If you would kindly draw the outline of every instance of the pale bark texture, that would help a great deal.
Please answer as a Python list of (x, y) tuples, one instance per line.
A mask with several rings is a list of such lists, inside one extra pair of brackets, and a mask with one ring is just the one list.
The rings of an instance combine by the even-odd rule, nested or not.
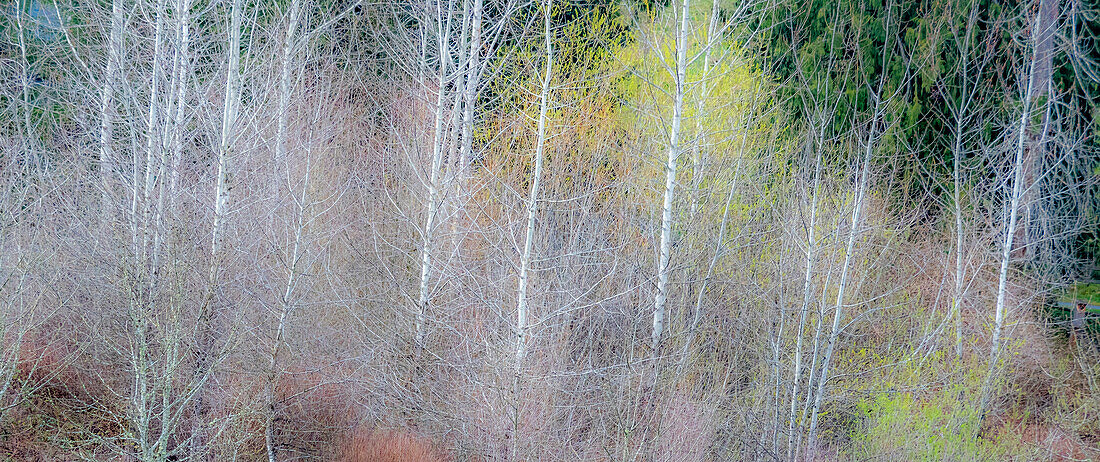
[(849, 226), (847, 242), (835, 301), (831, 331), (822, 362), (816, 390), (808, 433), (810, 442), (815, 443), (818, 419), (828, 380), (828, 374), (834, 352), (842, 329), (845, 295), (856, 245), (861, 235), (860, 229), (864, 202), (868, 186), (870, 166), (877, 137), (877, 128), (881, 101), (877, 101), (868, 128), (868, 133), (864, 148), (859, 184), (853, 198), (853, 210)]
[(654, 304), (651, 343), (651, 347), (655, 355), (659, 353), (663, 333), (665, 329), (666, 305), (668, 295), (672, 245), (673, 210), (675, 195), (677, 165), (681, 151), (681, 127), (683, 120), (683, 106), (685, 93), (687, 60), (686, 53), (689, 19), (689, 0), (683, 0), (680, 9), (680, 25), (676, 38), (675, 89), (667, 158), (665, 165), (665, 181), (663, 197), (660, 243), (658, 249), (657, 285)]
[(214, 213), (212, 226), (210, 264), (208, 270), (206, 293), (198, 317), (198, 347), (196, 353), (196, 370), (200, 380), (193, 402), (193, 456), (204, 461), (210, 455), (206, 447), (207, 405), (206, 401), (207, 383), (212, 373), (217, 354), (216, 342), (222, 334), (215, 324), (219, 322), (217, 310), (224, 243), (224, 233), (230, 185), (230, 163), (235, 155), (235, 144), (240, 106), (241, 79), (240, 70), (243, 5), (241, 0), (233, 0), (230, 8), (226, 78), (219, 144), (217, 151), (217, 165), (214, 198)]
[(818, 203), (820, 190), (822, 161), (821, 156), (822, 144), (819, 136), (819, 142), (811, 146), (815, 154), (815, 163), (812, 187), (813, 191), (810, 202), (810, 219), (806, 228), (807, 240), (805, 254), (805, 267), (803, 279), (803, 298), (799, 313), (799, 320), (795, 331), (796, 337), (795, 353), (792, 359), (793, 365), (793, 376), (790, 387), (790, 403), (788, 429), (788, 443), (787, 459), (792, 460), (795, 456), (795, 431), (797, 415), (797, 405), (802, 375), (803, 363), (803, 332), (807, 319), (809, 309), (813, 296), (813, 285), (814, 265), (817, 254), (816, 234)]
[(124, 17), (123, 6), (123, 0), (112, 0), (111, 7), (107, 61), (101, 89), (99, 143), (100, 141), (100, 156), (98, 166), (100, 178), (100, 186), (103, 190), (103, 208), (110, 207), (113, 202), (114, 182), (113, 176), (116, 172), (116, 156), (113, 143), (113, 137), (116, 87), (119, 83), (119, 70), (121, 62), (123, 43), (122, 37)]
[(424, 345), (426, 324), (430, 301), (431, 279), (433, 275), (433, 250), (435, 243), (435, 235), (442, 198), (443, 188), (441, 182), (445, 139), (444, 132), (446, 90), (450, 77), (449, 73), (451, 24), (453, 12), (453, 6), (449, 2), (445, 13), (442, 5), (437, 3), (436, 17), (437, 35), (437, 44), (440, 54), (438, 65), (438, 77), (434, 111), (434, 117), (431, 165), (429, 175), (427, 214), (422, 230), (420, 275), (415, 324), (415, 336), (416, 348), (421, 349)]

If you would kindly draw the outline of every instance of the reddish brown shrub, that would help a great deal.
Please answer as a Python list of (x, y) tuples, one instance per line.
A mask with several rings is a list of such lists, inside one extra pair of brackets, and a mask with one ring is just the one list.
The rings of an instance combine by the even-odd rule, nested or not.
[(123, 424), (120, 420), (121, 413), (114, 407), (114, 401), (95, 378), (83, 372), (72, 364), (71, 350), (65, 346), (35, 339), (21, 345), (18, 365), (3, 405), (9, 406), (0, 422), (0, 460), (14, 460), (37, 461), (78, 459), (77, 455), (94, 458), (101, 456), (105, 448), (98, 443), (118, 437), (123, 431)]
[[(276, 412), (273, 423), (274, 439), (277, 453), (288, 453), (328, 460), (338, 457), (340, 443), (348, 438), (349, 430), (355, 427), (354, 403), (349, 399), (349, 391), (331, 377), (320, 373), (287, 373), (282, 376), (276, 389)], [(263, 429), (261, 425), (253, 436), (262, 453), (263, 449)], [(256, 391), (263, 393), (261, 388)]]
[(441, 462), (449, 460), (442, 451), (438, 450), (428, 441), (405, 432), (374, 430), (376, 431), (359, 431), (350, 441), (344, 450), (342, 462)]

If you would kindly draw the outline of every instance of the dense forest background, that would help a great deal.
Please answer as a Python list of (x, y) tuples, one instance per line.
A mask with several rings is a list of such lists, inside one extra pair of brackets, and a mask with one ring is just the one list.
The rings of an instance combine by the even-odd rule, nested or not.
[(11, 0), (0, 12), (0, 460), (409, 460), (1084, 460), (1100, 458), (1100, 5), (1094, 0), (521, 0)]

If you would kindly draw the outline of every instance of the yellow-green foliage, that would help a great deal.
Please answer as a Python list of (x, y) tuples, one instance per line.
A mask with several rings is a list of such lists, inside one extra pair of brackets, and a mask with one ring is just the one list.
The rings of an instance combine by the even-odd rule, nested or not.
[[(700, 188), (724, 197), (738, 160), (760, 158), (759, 147), (772, 127), (759, 116), (767, 104), (767, 83), (761, 71), (743, 53), (740, 44), (728, 39), (712, 43), (710, 65), (704, 63), (703, 53), (708, 43), (704, 26), (688, 36), (687, 57), (692, 60), (686, 71), (681, 140), (682, 150), (679, 160), (680, 184), (697, 184)], [(639, 39), (620, 49), (614, 54), (614, 61), (624, 68), (624, 78), (619, 79), (617, 90), (625, 102), (617, 120), (638, 139), (637, 154), (650, 160), (637, 178), (654, 182), (663, 177), (663, 161), (669, 142), (669, 122), (673, 112), (673, 97), (675, 90), (675, 31), (678, 24), (673, 24), (671, 10), (666, 9), (665, 13), (642, 28)], [(710, 9), (699, 8), (692, 14), (698, 18), (697, 24), (707, 24)], [(643, 188), (641, 193), (652, 202), (659, 196), (658, 188)], [(706, 170), (694, 173), (690, 167), (701, 157), (706, 159)]]
[[(914, 367), (911, 363), (899, 365), (901, 382), (858, 402), (855, 408), (862, 424), (850, 433), (852, 443), (848, 457), (854, 460), (973, 461), (1032, 460), (1031, 450), (1023, 444), (1018, 433), (1006, 432), (980, 434), (979, 406), (981, 389), (987, 368), (979, 364), (963, 364), (934, 353), (936, 366)], [(956, 376), (958, 380), (942, 382), (944, 376)], [(876, 386), (892, 385), (886, 382)]]

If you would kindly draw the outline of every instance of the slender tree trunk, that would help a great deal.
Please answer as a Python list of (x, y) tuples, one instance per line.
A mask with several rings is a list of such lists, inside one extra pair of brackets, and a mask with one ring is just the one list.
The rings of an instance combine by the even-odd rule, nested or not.
[(544, 35), (546, 54), (545, 66), (540, 97), (540, 106), (534, 164), (527, 208), (527, 218), (523, 252), (521, 257), (517, 293), (517, 309), (515, 357), (514, 400), (514, 422), (512, 460), (519, 460), (520, 444), (519, 424), (520, 420), (520, 390), (523, 372), (523, 362), (527, 353), (528, 331), (528, 287), (534, 236), (539, 190), (543, 166), (543, 154), (546, 142), (546, 123), (553, 64), (553, 55), (551, 29), (552, 0), (546, 0), (544, 4)]
[(32, 122), (32, 105), (30, 99), (30, 90), (31, 72), (26, 43), (25, 34), (26, 26), (24, 18), (24, 10), (30, 7), (22, 2), (18, 2), (15, 6), (15, 15), (20, 56), (20, 77), (22, 121), (22, 147), (24, 159), (30, 158), (35, 166), (40, 168), (34, 140), (36, 138)]
[(956, 340), (955, 349), (956, 357), (961, 359), (963, 352), (961, 301), (963, 294), (964, 270), (963, 247), (964, 235), (961, 196), (960, 190), (961, 186), (961, 177), (962, 135), (962, 122), (961, 117), (957, 122), (955, 129), (955, 136), (953, 158), (953, 178), (954, 186), (953, 195), (955, 217), (956, 253), (954, 290), (952, 300), (952, 315), (954, 319)]
[(174, 192), (169, 189), (168, 178), (177, 176), (170, 170), (169, 153), (175, 153), (175, 140), (181, 138), (179, 132), (183, 127), (179, 120), (184, 104), (182, 100), (187, 82), (184, 72), (185, 37), (188, 33), (188, 27), (183, 20), (187, 17), (187, 13), (182, 11), (184, 6), (182, 0), (175, 0), (173, 7), (175, 17), (173, 42), (176, 47), (172, 57), (172, 67), (169, 79), (170, 86), (167, 95), (167, 107), (164, 115), (158, 149), (157, 172), (156, 178), (157, 200), (154, 210), (153, 260), (152, 265), (156, 271), (160, 271), (160, 257), (165, 235), (164, 228), (164, 216), (168, 211), (165, 207), (168, 196)]
[[(815, 394), (816, 375), (819, 369), (818, 365), (821, 358), (821, 350), (824, 331), (825, 308), (828, 304), (828, 292), (831, 281), (832, 273), (828, 272), (821, 291), (821, 296), (818, 302), (818, 310), (811, 352), (811, 360), (808, 370), (806, 389), (803, 407), (799, 418), (804, 423), (809, 416)], [(794, 455), (796, 460), (800, 456), (804, 435), (801, 431), (797, 433)], [(833, 240), (839, 239), (839, 227), (837, 227)]]
[(527, 208), (527, 221), (523, 252), (520, 264), (517, 297), (516, 364), (519, 369), (526, 354), (528, 306), (528, 285), (539, 191), (543, 165), (543, 154), (546, 142), (546, 122), (553, 61), (552, 48), (552, 40), (550, 34), (552, 0), (545, 0), (545, 48), (547, 53), (540, 97), (540, 109), (534, 165)]
[(816, 443), (816, 433), (819, 413), (823, 400), (828, 378), (828, 371), (834, 351), (840, 335), (844, 304), (844, 297), (847, 286), (850, 269), (856, 243), (860, 235), (859, 227), (861, 223), (862, 206), (865, 198), (868, 181), (871, 160), (877, 135), (879, 112), (881, 102), (876, 102), (870, 125), (862, 165), (860, 183), (855, 197), (848, 238), (837, 293), (831, 332), (822, 363), (812, 410), (809, 431), (809, 442)]
[(461, 148), (459, 159), (458, 180), (459, 188), (463, 187), (471, 160), (472, 152), (474, 115), (482, 65), (480, 60), (483, 37), (482, 36), (484, 7), (483, 0), (473, 0), (471, 32), (470, 43), (463, 98), (463, 110)]
[(655, 296), (651, 345), (654, 355), (658, 355), (665, 324), (666, 306), (671, 259), (673, 208), (675, 193), (677, 163), (681, 149), (680, 142), (686, 75), (686, 47), (689, 19), (689, 0), (683, 0), (681, 7), (681, 22), (677, 37), (676, 66), (676, 86), (667, 160), (665, 167), (666, 176), (662, 214), (661, 237), (659, 247), (659, 258), (657, 272), (657, 292)]
[(702, 169), (706, 159), (706, 153), (702, 151), (707, 147), (706, 127), (704, 125), (706, 110), (706, 103), (709, 96), (709, 83), (712, 51), (716, 40), (718, 18), (720, 11), (720, 5), (719, 0), (713, 0), (707, 31), (707, 43), (703, 58), (703, 64), (704, 68), (702, 77), (700, 81), (700, 93), (695, 120), (697, 141), (692, 147), (692, 176), (690, 212), (690, 216), (694, 217), (697, 212)]
[[(297, 38), (296, 33), (298, 25), (300, 12), (300, 0), (292, 0), (286, 13), (287, 19), (286, 27), (280, 59), (276, 134), (274, 168), (276, 173), (273, 179), (277, 185), (281, 183), (283, 173), (280, 166), (285, 162), (287, 146), (287, 122), (290, 98), (290, 84), (292, 59), (296, 46)], [(274, 191), (278, 192), (278, 186)]]
[[(153, 210), (151, 197), (156, 183), (157, 177), (154, 172), (156, 166), (155, 162), (158, 158), (157, 153), (160, 147), (158, 140), (159, 123), (161, 102), (160, 87), (162, 78), (161, 73), (161, 57), (164, 48), (163, 29), (165, 0), (158, 0), (154, 32), (154, 52), (152, 62), (151, 88), (148, 109), (144, 170), (144, 186), (142, 190), (142, 261), (148, 263), (150, 256), (149, 242), (153, 236), (152, 218)], [(155, 267), (148, 265), (148, 281), (152, 283)]]
[[(1007, 276), (1012, 254), (1017, 225), (1017, 218), (1024, 189), (1026, 142), (1032, 110), (1031, 97), (1035, 80), (1036, 63), (1034, 55), (1028, 66), (1027, 81), (1023, 97), (1023, 105), (1017, 129), (1017, 137), (1015, 159), (1013, 166), (1013, 187), (1004, 219), (1006, 224), (1002, 249), (1000, 267), (998, 275), (998, 286), (996, 303), (994, 328), (991, 343), (991, 356), (994, 360), (998, 357), (1002, 332), (1005, 320), (1005, 300), (1007, 289)], [(1037, 17), (1036, 24), (1041, 23)]]
[(179, 181), (179, 168), (182, 156), (184, 132), (186, 128), (187, 118), (186, 113), (188, 89), (190, 85), (189, 78), (191, 69), (190, 40), (190, 18), (191, 0), (177, 0), (177, 14), (179, 14), (180, 34), (178, 41), (179, 57), (179, 67), (176, 79), (178, 83), (177, 92), (177, 105), (171, 142), (172, 164), (170, 171), (169, 198), (169, 209), (174, 211)]
[[(158, 138), (159, 124), (161, 65), (163, 52), (165, 0), (159, 0), (155, 5), (154, 48), (145, 135), (144, 162), (140, 162), (141, 154), (136, 148), (134, 154), (134, 182), (132, 238), (134, 242), (135, 272), (131, 290), (130, 315), (134, 338), (131, 348), (131, 358), (134, 384), (131, 393), (131, 421), (141, 455), (144, 460), (161, 460), (162, 449), (158, 444), (159, 438), (153, 438), (158, 390), (158, 381), (153, 354), (150, 350), (150, 326), (156, 326), (152, 318), (156, 297), (157, 283), (156, 253), (149, 245), (154, 227), (152, 217), (154, 212), (151, 201), (156, 179), (154, 172), (157, 151), (161, 146)], [(141, 211), (139, 216), (138, 211), (139, 203)]]
[[(817, 251), (816, 234), (816, 221), (821, 178), (820, 179), (822, 165), (821, 152), (823, 141), (812, 147), (815, 152), (815, 163), (809, 225), (807, 229), (807, 245), (805, 255), (806, 261), (803, 284), (803, 298), (796, 333), (796, 341), (795, 352), (792, 360), (794, 373), (791, 383), (789, 420), (788, 425), (788, 445), (787, 460), (793, 460), (795, 456), (795, 427), (798, 396), (802, 373), (803, 359), (802, 345), (803, 341), (803, 332), (810, 304), (813, 296), (812, 287), (813, 270)], [(823, 125), (820, 132), (824, 133)]]
[[(447, 210), (448, 202), (453, 205), (455, 215), (463, 213), (464, 169), (466, 164), (461, 159), (464, 105), (467, 72), (458, 71), (467, 66), (468, 54), (470, 50), (470, 33), (471, 23), (470, 0), (463, 0), (462, 7), (460, 37), (456, 47), (458, 54), (455, 66), (455, 80), (453, 84), (450, 123), (446, 136), (446, 155), (443, 176), (448, 184), (448, 195), (453, 199), (441, 205), (444, 210), (440, 211), (445, 217), (453, 214)], [(462, 239), (459, 232), (460, 216), (454, 216), (450, 221), (450, 236), (456, 255), (461, 253)]]
[(206, 444), (205, 431), (207, 410), (206, 399), (207, 388), (206, 383), (213, 370), (215, 359), (215, 340), (219, 331), (214, 325), (216, 321), (216, 297), (219, 290), (224, 228), (229, 189), (229, 163), (235, 149), (236, 128), (240, 104), (240, 55), (242, 19), (242, 0), (233, 0), (231, 5), (227, 57), (227, 70), (221, 132), (217, 155), (217, 173), (215, 191), (214, 215), (211, 238), (211, 257), (205, 298), (200, 308), (198, 319), (198, 350), (196, 354), (196, 372), (199, 376), (200, 383), (193, 402), (193, 457), (202, 460), (210, 457)]
[[(291, 311), (291, 297), (297, 281), (297, 265), (304, 223), (303, 218), (310, 170), (307, 164), (306, 176), (299, 205), (299, 212), (293, 247), (288, 270), (287, 281), (279, 305), (280, 310), (275, 337), (269, 356), (268, 374), (265, 383), (266, 392), (264, 436), (266, 454), (269, 462), (276, 461), (276, 450), (274, 438), (274, 424), (279, 355), (282, 347), (286, 323)], [(290, 96), (291, 67), (294, 53), (297, 43), (297, 32), (301, 7), (300, 0), (292, 0), (285, 14), (286, 28), (284, 32), (283, 45), (280, 56), (276, 137), (273, 164), (275, 172), (273, 194), (278, 197), (279, 186), (282, 182), (284, 171), (282, 167), (287, 161), (287, 131)]]
[(444, 21), (442, 6), (437, 2), (436, 18), (438, 29), (437, 39), (440, 52), (438, 82), (434, 119), (432, 157), (428, 194), (429, 200), (427, 217), (422, 233), (421, 263), (418, 305), (415, 323), (415, 339), (418, 350), (424, 347), (425, 326), (430, 295), (430, 279), (432, 275), (432, 250), (441, 200), (440, 172), (442, 168), (443, 146), (444, 141), (443, 130), (444, 112), (448, 79), (448, 70), (450, 39), (450, 23), (453, 10), (448, 1), (448, 12)]
[[(456, 169), (460, 166), (459, 155), (461, 148), (462, 121), (464, 113), (463, 104), (465, 96), (466, 80), (466, 72), (456, 72), (456, 79), (454, 83), (453, 98), (451, 109), (451, 119), (447, 137), (448, 153), (448, 158), (445, 162), (449, 170), (453, 164)], [(470, 48), (470, 39), (471, 17), (470, 6), (471, 0), (463, 0), (462, 19), (462, 24), (460, 30), (460, 36), (456, 48), (458, 54), (455, 66), (459, 69), (467, 67)], [(448, 174), (447, 178), (452, 178), (452, 174)]]
[(782, 381), (780, 367), (780, 354), (782, 343), (783, 334), (786, 324), (786, 317), (783, 311), (787, 303), (786, 296), (786, 291), (780, 286), (780, 294), (775, 307), (778, 312), (777, 316), (779, 320), (775, 332), (773, 343), (773, 349), (772, 366), (774, 378), (772, 413), (772, 425), (771, 452), (774, 454), (779, 454), (780, 412)]
[(101, 91), (100, 118), (100, 156), (98, 166), (103, 197), (102, 204), (105, 212), (111, 205), (114, 189), (112, 185), (112, 178), (116, 168), (115, 164), (116, 160), (113, 143), (113, 131), (115, 104), (114, 100), (116, 87), (119, 81), (119, 72), (122, 54), (123, 0), (112, 0), (112, 9), (110, 22), (109, 39), (107, 46), (108, 53), (105, 73)]
[[(176, 48), (173, 58), (171, 83), (159, 151), (157, 182), (158, 195), (155, 210), (152, 267), (157, 274), (150, 283), (150, 298), (157, 296), (160, 278), (162, 247), (167, 248), (163, 252), (171, 256), (171, 241), (165, 242), (164, 215), (172, 210), (164, 206), (168, 197), (175, 198), (175, 180), (171, 185), (167, 184), (168, 175), (174, 179), (177, 175), (174, 170), (169, 171), (168, 152), (179, 155), (183, 126), (181, 119), (188, 82), (186, 72), (188, 60), (189, 10), (189, 0), (176, 0), (173, 10), (176, 17), (174, 41)], [(174, 379), (177, 375), (182, 358), (180, 354), (184, 333), (182, 325), (182, 307), (179, 301), (170, 300), (166, 302), (168, 315), (165, 323), (161, 342), (163, 369), (159, 370), (155, 381), (160, 400), (159, 418), (160, 422), (159, 436), (155, 445), (157, 452), (166, 458), (169, 451), (170, 439), (174, 434), (182, 406), (177, 406)], [(178, 157), (172, 164), (173, 168), (178, 165)]]
[(296, 201), (298, 209), (292, 251), (288, 262), (286, 283), (279, 304), (279, 316), (274, 341), (269, 354), (268, 376), (266, 382), (265, 446), (269, 462), (276, 462), (276, 450), (274, 442), (274, 430), (273, 423), (275, 414), (276, 394), (279, 377), (279, 366), (280, 354), (283, 348), (288, 318), (292, 315), (294, 306), (293, 299), (300, 275), (298, 264), (301, 258), (304, 233), (308, 222), (306, 216), (309, 206), (309, 183), (312, 170), (311, 157), (307, 153), (305, 173), (300, 196)]
[(964, 244), (963, 211), (961, 191), (962, 183), (962, 158), (965, 154), (964, 149), (965, 126), (970, 110), (969, 105), (974, 91), (969, 87), (970, 71), (969, 66), (971, 33), (977, 20), (977, 5), (971, 7), (960, 56), (960, 63), (957, 76), (961, 85), (958, 105), (954, 111), (955, 121), (953, 151), (953, 193), (956, 243), (955, 280), (952, 302), (952, 315), (954, 319), (956, 340), (955, 349), (956, 357), (961, 359), (963, 352), (961, 301), (963, 296), (965, 275), (964, 258)]
[[(1043, 96), (1053, 96), (1048, 92), (1053, 74), (1053, 58), (1057, 50), (1055, 39), (1060, 15), (1060, 0), (1038, 0), (1038, 10), (1031, 32), (1032, 57), (1030, 63), (1028, 98), (1036, 104), (1050, 106), (1043, 100)], [(1031, 144), (1025, 151), (1025, 158), (1022, 165), (1024, 172), (1022, 177), (1023, 187), (1020, 215), (1015, 231), (1017, 235), (1014, 244), (1019, 255), (1029, 259), (1034, 258), (1037, 250), (1034, 242), (1037, 238), (1036, 221), (1040, 211), (1040, 202), (1034, 199), (1035, 188), (1032, 187), (1041, 176), (1042, 161), (1045, 156), (1045, 141), (1039, 141)], [(1042, 111), (1041, 126), (1045, 127), (1049, 122), (1046, 111), (1041, 107), (1033, 107), (1037, 111)], [(1045, 133), (1039, 133), (1040, 140), (1044, 139)], [(1027, 136), (1033, 137), (1029, 127)]]

